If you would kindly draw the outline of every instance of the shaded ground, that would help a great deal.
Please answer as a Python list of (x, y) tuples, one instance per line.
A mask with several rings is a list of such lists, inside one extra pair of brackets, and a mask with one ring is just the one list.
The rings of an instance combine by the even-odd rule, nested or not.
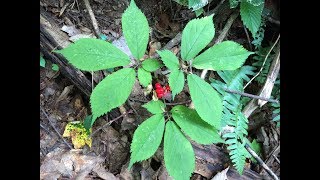
[[(144, 96), (144, 91), (137, 82), (129, 100), (124, 106), (126, 110), (132, 109), (133, 113), (116, 121), (103, 129), (93, 137), (92, 148), (86, 146), (83, 150), (84, 156), (67, 152), (68, 147), (57, 134), (52, 127), (53, 125), (61, 135), (67, 123), (73, 121), (82, 121), (87, 115), (91, 114), (88, 99), (82, 92), (72, 85), (70, 81), (59, 73), (48, 68), (40, 68), (40, 104), (51, 120), (51, 125), (44, 113), (40, 113), (40, 164), (54, 164), (54, 162), (62, 161), (61, 157), (66, 158), (65, 162), (72, 162), (71, 165), (67, 163), (57, 165), (65, 168), (55, 171), (69, 173), (77, 171), (84, 179), (111, 179), (115, 178), (126, 179), (170, 179), (161, 161), (161, 151), (158, 150), (155, 156), (149, 160), (139, 163), (129, 172), (127, 168), (130, 155), (130, 144), (133, 133), (139, 123), (151, 115), (140, 105), (144, 104), (136, 99), (148, 101), (151, 95)], [(155, 47), (163, 46), (177, 34), (181, 32), (186, 23), (196, 16), (190, 10), (172, 1), (166, 0), (159, 1), (153, 0), (138, 0), (137, 4), (147, 17), (151, 31), (151, 41), (148, 49), (149, 53), (153, 53)], [(256, 139), (263, 144), (262, 158), (276, 174), (280, 176), (280, 166), (272, 155), (273, 154), (280, 159), (280, 130), (272, 121), (272, 109), (268, 106), (264, 106), (249, 119), (251, 124), (260, 124), (249, 130), (249, 136)], [(92, 33), (92, 25), (82, 1), (54, 0), (40, 0), (40, 6), (54, 17), (63, 25), (74, 26), (83, 33)], [(100, 30), (112, 41), (122, 36), (121, 23), (121, 15), (129, 3), (124, 0), (94, 0), (90, 2), (98, 22)], [(248, 41), (239, 16), (232, 26), (226, 38), (242, 44), (245, 48), (250, 49)], [(222, 6), (214, 20), (216, 31), (215, 39), (219, 35), (227, 19), (232, 12), (228, 6)], [(95, 122), (94, 130), (123, 113), (117, 108)], [(279, 29), (278, 27), (268, 23), (266, 28), (265, 43), (274, 42)], [(181, 92), (174, 102), (180, 102), (190, 100), (189, 95)], [(254, 94), (262, 87), (258, 84), (254, 83), (247, 89)], [(219, 1), (214, 0), (205, 8), (207, 12), (215, 8)], [(246, 166), (260, 173), (263, 169), (249, 162)], [(195, 172), (191, 179), (207, 179)], [(102, 73), (93, 78), (96, 83), (104, 77)], [(157, 78), (161, 81), (165, 79), (159, 72)], [(51, 160), (47, 157), (60, 158)], [(100, 165), (107, 171), (100, 170)], [(173, 49), (178, 51), (179, 45)], [(81, 162), (83, 161), (92, 163), (90, 164)], [(90, 74), (85, 74), (91, 78)], [(252, 59), (247, 61), (251, 63)]]

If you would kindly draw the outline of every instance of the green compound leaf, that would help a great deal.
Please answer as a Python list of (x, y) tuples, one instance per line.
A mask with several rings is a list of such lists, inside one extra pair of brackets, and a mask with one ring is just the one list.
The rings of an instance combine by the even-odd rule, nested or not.
[(250, 55), (255, 53), (248, 51), (239, 44), (235, 42), (231, 41), (225, 41), (223, 42), (218, 44), (210, 48), (195, 58), (192, 64), (194, 68), (201, 69), (205, 69), (218, 71), (219, 70), (234, 70), (242, 66), (245, 61), (248, 57)]
[(178, 106), (173, 107), (171, 111), (172, 112), (172, 116), (174, 120), (182, 130), (185, 133), (193, 140), (197, 142), (197, 143), (204, 144), (219, 143), (219, 142), (223, 143), (224, 142), (218, 133), (217, 129), (202, 120), (195, 110), (193, 110), (181, 105), (176, 105)]
[(201, 118), (205, 121), (211, 125), (213, 125), (216, 129), (220, 130), (221, 126), (221, 120), (223, 107), (222, 105), (222, 101), (219, 95), (209, 84), (199, 77), (193, 74), (189, 74), (187, 77), (189, 89), (192, 101), (193, 101), (195, 109)]
[(160, 55), (161, 59), (166, 67), (167, 67), (171, 70), (175, 70), (179, 69), (179, 62), (178, 58), (170, 51), (168, 50), (164, 50), (162, 51), (158, 51), (156, 52)]
[(190, 179), (190, 177), (195, 167), (195, 157), (193, 149), (191, 144), (183, 134), (175, 123), (171, 121), (166, 122), (166, 126), (164, 138), (164, 156), (165, 166), (170, 176), (174, 178), (176, 180), (183, 180)]
[(151, 72), (155, 71), (161, 67), (162, 66), (160, 62), (158, 60), (154, 59), (147, 59), (142, 62), (142, 67), (147, 71)]
[(182, 33), (181, 46), (181, 56), (183, 60), (190, 60), (196, 56), (213, 38), (215, 34), (215, 30), (214, 25), (212, 19), (213, 15), (198, 19), (194, 19), (187, 23), (187, 24)]
[(184, 75), (183, 71), (179, 70), (174, 70), (170, 73), (169, 78), (169, 83), (172, 93), (172, 99), (174, 99), (175, 95), (176, 95), (182, 91), (184, 86), (185, 78), (184, 80)]
[(120, 50), (111, 44), (105, 41), (97, 39), (89, 38), (83, 38), (78, 40), (73, 44), (71, 44), (67, 47), (61, 50), (53, 51), (61, 54), (73, 65), (77, 68), (84, 71), (95, 71), (107, 69), (116, 67), (121, 66), (125, 66), (129, 64), (130, 60), (128, 56)]
[(150, 113), (155, 114), (163, 113), (164, 111), (165, 106), (163, 102), (159, 100), (155, 101), (151, 101), (146, 104), (145, 103), (142, 107), (146, 108)]
[(124, 36), (127, 44), (133, 56), (137, 59), (138, 59), (142, 58), (146, 50), (149, 38), (149, 27), (147, 19), (143, 13), (141, 11), (136, 5), (134, 1), (135, 0), (131, 0), (131, 2), (129, 6), (125, 11), (122, 16), (122, 27)]
[(152, 79), (151, 73), (147, 71), (142, 68), (139, 68), (138, 71), (138, 77), (140, 84), (144, 86), (145, 87), (146, 87), (151, 83)]
[(135, 82), (136, 73), (135, 73), (134, 69), (130, 68), (125, 68), (113, 73), (109, 75), (100, 82), (94, 89), (90, 97), (90, 101), (92, 112), (93, 117), (91, 127), (95, 120), (102, 115), (117, 107), (121, 105), (126, 101), (130, 94), (132, 89)]
[(163, 115), (164, 114), (157, 114), (144, 121), (136, 130), (134, 133), (133, 138), (130, 149), (131, 153), (129, 168), (130, 169), (135, 162), (141, 161), (151, 157), (156, 151), (158, 148), (161, 142), (163, 135), (164, 130), (165, 122)]
[(264, 7), (264, 3), (260, 4), (259, 6), (255, 6), (251, 4), (246, 1), (242, 1), (240, 5), (240, 12), (241, 18), (245, 26), (249, 29), (252, 34), (253, 37), (256, 37), (256, 34), (259, 29), (261, 22), (261, 15)]

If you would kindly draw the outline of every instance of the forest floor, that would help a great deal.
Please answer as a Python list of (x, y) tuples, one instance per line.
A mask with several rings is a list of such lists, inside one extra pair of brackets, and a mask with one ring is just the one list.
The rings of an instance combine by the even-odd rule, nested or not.
[[(60, 137), (63, 133), (68, 122), (77, 121), (83, 121), (90, 113), (89, 97), (79, 89), (66, 77), (58, 71), (40, 67), (40, 74), (40, 174), (43, 179), (70, 179), (70, 177), (76, 177), (80, 179), (170, 179), (161, 158), (161, 149), (157, 151), (155, 156), (134, 166), (132, 170), (127, 169), (130, 156), (130, 145), (134, 131), (141, 122), (151, 116), (142, 105), (152, 99), (150, 95), (145, 95), (145, 91), (137, 81), (132, 92), (122, 111), (117, 108), (95, 122), (93, 131), (110, 121), (117, 118), (110, 126), (106, 126), (97, 132), (92, 138), (92, 147), (85, 146), (81, 149), (74, 149), (70, 139)], [(156, 49), (164, 46), (180, 32), (189, 21), (195, 17), (195, 13), (184, 6), (170, 0), (136, 0), (137, 5), (147, 17), (151, 31), (148, 49), (149, 55), (154, 55)], [(248, 139), (255, 140), (261, 144), (261, 151), (260, 156), (276, 175), (280, 177), (280, 128), (274, 120), (274, 108), (269, 102), (250, 113), (249, 120)], [(40, 8), (56, 19), (62, 31), (70, 36), (88, 34), (94, 35), (91, 21), (85, 6), (81, 0), (40, 0)], [(128, 0), (92, 0), (90, 3), (99, 25), (100, 31), (107, 36), (107, 41), (115, 41), (122, 37), (121, 22), (121, 16), (128, 5)], [(205, 158), (211, 159), (210, 154), (205, 151), (211, 148), (211, 156), (224, 156), (214, 162), (221, 167), (215, 169), (203, 168), (202, 160), (197, 160), (196, 167), (191, 179), (211, 179), (214, 175), (232, 164), (226, 151), (222, 146), (202, 146)], [(252, 39), (245, 31), (239, 15), (233, 23), (224, 40), (232, 40), (242, 45), (250, 51), (257, 51), (251, 43)], [(217, 11), (214, 20), (216, 34), (213, 41), (218, 37), (231, 14), (236, 10), (230, 8), (226, 0)], [(262, 46), (269, 47), (275, 42), (280, 32), (280, 25), (266, 21), (264, 40)], [(263, 168), (255, 162), (248, 160), (245, 168), (265, 179), (271, 179)], [(255, 80), (244, 90), (248, 93), (258, 95), (265, 82)], [(85, 73), (86, 77), (95, 85), (103, 79), (105, 73), (96, 73), (92, 78), (90, 73)], [(188, 102), (190, 95), (183, 90), (172, 103), (179, 102)], [(213, 0), (203, 9), (208, 15), (221, 1)], [(266, 1), (266, 6), (275, 14), (280, 12), (273, 1)], [(265, 66), (262, 74), (267, 75), (274, 52), (270, 56), (269, 66)], [(156, 80), (165, 84), (165, 77), (159, 73)], [(256, 61), (251, 57), (246, 61), (246, 65), (251, 65)], [(170, 49), (178, 52), (181, 46), (177, 45)], [(212, 78), (217, 77), (215, 73), (211, 72), (207, 75)], [(126, 116), (121, 116), (123, 111), (132, 112)], [(248, 179), (245, 177), (255, 177), (247, 175), (238, 179)], [(230, 173), (237, 173), (233, 169)], [(232, 177), (241, 177), (228, 174)], [(220, 151), (212, 150), (213, 147)], [(275, 19), (279, 19), (276, 14)], [(262, 67), (257, 67), (257, 71)]]

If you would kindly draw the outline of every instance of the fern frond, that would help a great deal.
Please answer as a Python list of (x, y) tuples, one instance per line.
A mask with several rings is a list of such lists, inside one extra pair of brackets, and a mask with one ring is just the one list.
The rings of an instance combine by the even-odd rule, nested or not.
[[(241, 143), (236, 139), (232, 138), (228, 140), (225, 142), (229, 145), (227, 148), (230, 152), (229, 151), (230, 158), (235, 167), (239, 173), (240, 174), (244, 173), (243, 172), (244, 167), (247, 154), (248, 153), (244, 146), (245, 144), (246, 143)], [(230, 138), (230, 134), (232, 134), (232, 133), (228, 133), (227, 135), (226, 133), (224, 137), (229, 134), (229, 136)], [(236, 136), (236, 135), (234, 132), (233, 135)]]
[(238, 108), (240, 104), (240, 100), (241, 96), (239, 94), (235, 94), (226, 92), (223, 88), (225, 88), (238, 91), (243, 91), (243, 83), (244, 81), (248, 81), (250, 80), (249, 75), (253, 75), (256, 73), (252, 72), (256, 69), (255, 68), (251, 66), (244, 66), (234, 71), (218, 71), (219, 76), (222, 78), (224, 82), (223, 82), (216, 80), (211, 79), (209, 80), (213, 83), (210, 84), (221, 94), (223, 101), (223, 116), (221, 122), (221, 127), (223, 127), (227, 125), (227, 121), (232, 118), (230, 117), (235, 115), (230, 112), (235, 112)]
[(242, 114), (241, 109), (242, 111), (241, 97), (240, 95), (226, 92), (223, 88), (230, 89), (243, 92), (243, 81), (248, 81), (251, 79), (247, 76), (255, 74), (253, 71), (255, 68), (251, 66), (244, 66), (234, 71), (218, 71), (219, 76), (223, 79), (223, 82), (216, 80), (212, 80), (212, 86), (221, 94), (223, 101), (223, 114), (221, 122), (222, 127), (232, 127), (234, 128), (232, 132), (228, 132), (222, 136), (226, 139), (227, 149), (230, 150), (229, 154), (230, 158), (238, 172), (242, 174), (244, 167), (246, 158), (250, 158), (250, 154), (247, 151), (244, 146), (246, 142), (244, 140), (248, 134), (247, 130), (248, 126), (248, 119)]

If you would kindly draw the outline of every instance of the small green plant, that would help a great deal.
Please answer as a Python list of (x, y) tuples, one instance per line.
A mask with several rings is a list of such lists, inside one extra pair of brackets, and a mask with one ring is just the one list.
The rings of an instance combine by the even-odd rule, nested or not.
[[(195, 168), (195, 155), (191, 144), (187, 137), (201, 144), (222, 143), (226, 142), (220, 137), (219, 132), (222, 128), (223, 102), (218, 92), (208, 83), (192, 72), (192, 68), (220, 71), (231, 71), (236, 70), (242, 66), (249, 55), (254, 54), (245, 49), (238, 43), (231, 41), (225, 41), (207, 49), (200, 53), (209, 43), (216, 33), (211, 16), (192, 20), (183, 29), (181, 43), (181, 60), (168, 50), (157, 51), (163, 63), (171, 72), (168, 79), (169, 85), (165, 90), (172, 91), (172, 99), (183, 90), (186, 80), (195, 109), (180, 105), (171, 108), (160, 100), (153, 100), (142, 106), (153, 114), (138, 127), (134, 133), (131, 145), (131, 154), (129, 168), (135, 163), (149, 158), (155, 153), (164, 138), (164, 156), (165, 166), (170, 175), (176, 179), (188, 179)], [(149, 29), (147, 19), (141, 11), (132, 0), (129, 6), (122, 15), (122, 27), (125, 39), (131, 52), (135, 59), (133, 63), (128, 56), (108, 42), (96, 39), (81, 39), (64, 49), (55, 51), (64, 55), (71, 64), (84, 71), (96, 71), (110, 68), (123, 67), (104, 78), (94, 89), (90, 97), (90, 101), (92, 113), (92, 118), (88, 118), (83, 124), (87, 129), (91, 128), (96, 119), (113, 109), (125, 103), (131, 93), (137, 74), (140, 84), (146, 88), (152, 81), (152, 72), (163, 66), (157, 59), (143, 59), (149, 39)], [(247, 120), (243, 118), (236, 132), (242, 134), (246, 126)], [(161, 86), (157, 85), (157, 96), (162, 96)]]
[[(230, 6), (230, 8), (236, 8), (240, 2), (240, 13), (243, 23), (249, 30), (252, 34), (252, 36), (256, 39), (258, 31), (261, 26), (262, 13), (264, 6), (264, 0), (229, 0)], [(258, 33), (259, 36), (261, 36), (261, 33)]]
[[(40, 66), (44, 68), (46, 68), (46, 63), (45, 59), (41, 56), (40, 57)], [(58, 65), (56, 64), (52, 64), (51, 69), (54, 71), (58, 71), (59, 69)]]

